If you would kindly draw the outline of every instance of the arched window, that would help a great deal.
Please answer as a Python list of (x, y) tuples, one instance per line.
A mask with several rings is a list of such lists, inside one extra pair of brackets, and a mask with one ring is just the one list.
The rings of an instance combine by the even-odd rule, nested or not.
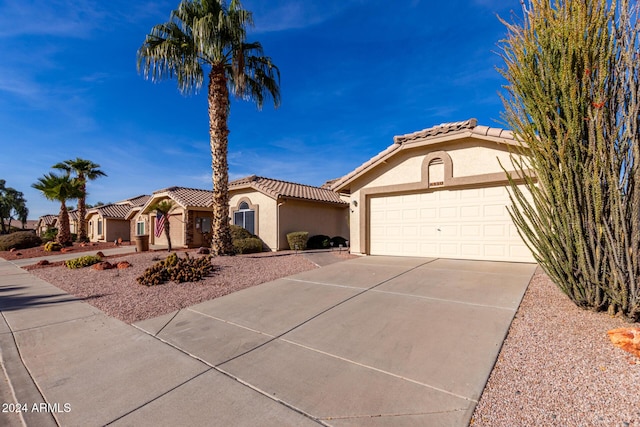
[(238, 211), (234, 212), (234, 224), (240, 226), (244, 228), (252, 234), (255, 234), (255, 211), (251, 209), (247, 202), (243, 201), (238, 206)]

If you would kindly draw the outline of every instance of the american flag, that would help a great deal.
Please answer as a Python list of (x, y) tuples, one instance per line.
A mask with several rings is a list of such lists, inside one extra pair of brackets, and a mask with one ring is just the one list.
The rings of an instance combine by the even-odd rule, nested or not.
[(155, 236), (159, 238), (162, 234), (164, 230), (165, 218), (167, 217), (164, 215), (159, 213), (156, 215), (155, 230)]

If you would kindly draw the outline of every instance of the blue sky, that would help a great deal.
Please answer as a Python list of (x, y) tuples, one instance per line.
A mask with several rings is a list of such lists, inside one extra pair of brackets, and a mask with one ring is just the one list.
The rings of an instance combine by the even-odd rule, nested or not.
[[(277, 110), (269, 103), (259, 112), (253, 103), (233, 99), (230, 118), (229, 157), (231, 179), (253, 174), (313, 185), (346, 174), (391, 144), (395, 135), (409, 133), (442, 123), (477, 118), (480, 124), (499, 127), (502, 105), (498, 95), (505, 81), (495, 69), (503, 63), (496, 51), (506, 31), (496, 16), (509, 18), (512, 10), (520, 14), (520, 0), (428, 1), (424, 0), (372, 1), (358, 0), (244, 0), (243, 6), (254, 13), (255, 25), (247, 40), (262, 42), (265, 52), (281, 70), (282, 106)], [(108, 176), (88, 184), (88, 202), (113, 202), (174, 185), (211, 189), (211, 174), (206, 93), (183, 97), (173, 80), (154, 83), (143, 79), (136, 69), (136, 53), (152, 26), (167, 21), (178, 0), (0, 0), (0, 179), (25, 194), (32, 219), (58, 211), (59, 204), (48, 201), (30, 186), (57, 162), (78, 156), (99, 163)]]

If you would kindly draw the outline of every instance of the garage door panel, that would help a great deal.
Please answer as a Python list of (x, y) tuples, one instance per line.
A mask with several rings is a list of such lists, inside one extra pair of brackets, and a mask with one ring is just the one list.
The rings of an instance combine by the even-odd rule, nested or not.
[(506, 206), (511, 204), (508, 191), (505, 187), (443, 190), (419, 194), (378, 197), (370, 198), (370, 253), (378, 255), (441, 257), (509, 261), (534, 262), (533, 257), (519, 235), (516, 227), (512, 222)]

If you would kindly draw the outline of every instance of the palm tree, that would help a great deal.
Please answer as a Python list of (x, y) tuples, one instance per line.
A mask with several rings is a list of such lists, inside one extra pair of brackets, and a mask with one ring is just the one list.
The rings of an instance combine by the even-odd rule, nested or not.
[(100, 165), (84, 159), (77, 158), (74, 160), (67, 160), (63, 162), (55, 164), (52, 168), (63, 170), (69, 175), (74, 172), (78, 181), (80, 182), (82, 196), (78, 198), (78, 219), (79, 223), (78, 236), (78, 240), (82, 242), (88, 241), (87, 236), (87, 229), (85, 220), (86, 214), (86, 182), (90, 180), (94, 180), (102, 176), (107, 176), (104, 172), (99, 169)]
[(67, 200), (77, 199), (82, 197), (81, 182), (67, 175), (56, 175), (50, 172), (37, 180), (39, 181), (31, 185), (33, 188), (41, 191), (46, 198), (53, 201), (59, 201), (61, 205), (58, 220), (58, 227), (57, 242), (64, 246), (71, 244), (71, 237), (68, 211), (66, 205)]
[(170, 220), (169, 214), (175, 207), (174, 203), (169, 200), (164, 200), (155, 203), (149, 207), (149, 211), (155, 211), (158, 216), (164, 217), (163, 222), (163, 227), (165, 235), (167, 239), (168, 245), (168, 251), (171, 252), (172, 248), (170, 233)]
[(176, 77), (179, 90), (184, 94), (198, 91), (203, 85), (205, 69), (208, 69), (208, 102), (210, 145), (212, 158), (213, 204), (212, 252), (217, 255), (233, 254), (229, 222), (228, 167), (227, 155), (229, 131), (227, 125), (230, 106), (230, 93), (245, 100), (253, 100), (260, 110), (266, 97), (272, 97), (275, 107), (279, 107), (280, 99), (279, 83), (280, 73), (269, 57), (264, 56), (261, 44), (257, 42), (246, 43), (246, 28), (254, 25), (251, 12), (243, 10), (239, 0), (182, 0), (177, 9), (172, 11), (169, 22), (154, 26), (138, 52), (138, 70), (143, 69), (144, 77), (153, 81)]

